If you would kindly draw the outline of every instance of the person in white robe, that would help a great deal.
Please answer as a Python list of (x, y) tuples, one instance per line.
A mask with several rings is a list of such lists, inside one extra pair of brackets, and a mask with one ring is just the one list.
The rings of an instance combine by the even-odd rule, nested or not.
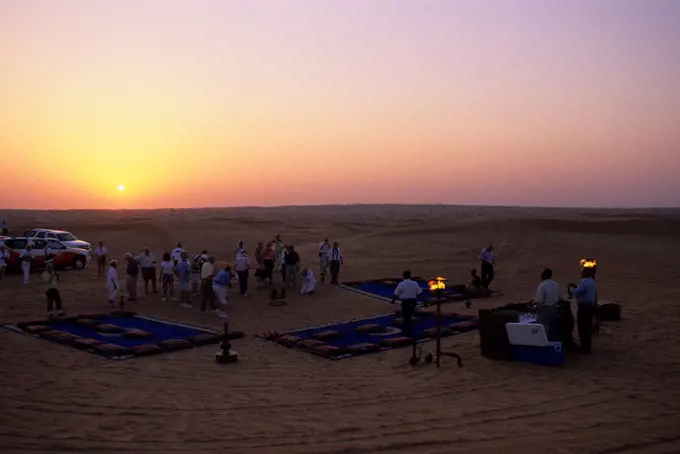
[(302, 271), (303, 278), (303, 282), (301, 292), (302, 295), (309, 295), (313, 294), (316, 285), (316, 281), (312, 269), (307, 268)]
[(119, 276), (117, 271), (118, 263), (116, 260), (111, 260), (109, 268), (107, 275), (107, 282), (106, 287), (109, 295), (108, 300), (110, 306), (113, 307), (119, 291)]

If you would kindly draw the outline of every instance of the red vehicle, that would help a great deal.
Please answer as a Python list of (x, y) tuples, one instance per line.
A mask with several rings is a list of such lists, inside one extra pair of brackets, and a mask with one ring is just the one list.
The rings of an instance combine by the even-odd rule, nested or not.
[(33, 247), (31, 254), (33, 259), (31, 265), (32, 270), (45, 268), (45, 260), (48, 249), (53, 258), (53, 263), (56, 269), (62, 269), (68, 267), (78, 270), (84, 269), (89, 264), (91, 257), (89, 251), (83, 249), (68, 247), (58, 240), (54, 239), (45, 240), (39, 239), (20, 237), (6, 238), (1, 241), (8, 249), (9, 258), (7, 265), (8, 270), (20, 270), (21, 266), (20, 255), (30, 243)]

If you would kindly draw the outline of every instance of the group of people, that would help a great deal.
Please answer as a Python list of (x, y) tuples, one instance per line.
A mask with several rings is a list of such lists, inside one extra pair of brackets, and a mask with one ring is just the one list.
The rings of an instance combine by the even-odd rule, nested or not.
[[(191, 259), (180, 242), (171, 252), (164, 253), (157, 273), (157, 262), (149, 248), (144, 248), (141, 254), (135, 256), (127, 252), (124, 257), (125, 282), (129, 301), (136, 301), (138, 297), (137, 288), (140, 271), (144, 284), (145, 294), (158, 293), (157, 283), (161, 283), (164, 301), (175, 300), (175, 282), (179, 283), (180, 307), (192, 308), (191, 298), (201, 296), (201, 311), (210, 311), (222, 318), (226, 318), (226, 308), (233, 279), (238, 281), (240, 295), (248, 297), (248, 285), (252, 267), (244, 241), (240, 240), (237, 245), (233, 269), (229, 264), (216, 265), (216, 259), (205, 249)], [(260, 240), (255, 251), (255, 276), (259, 282), (269, 286), (274, 285), (274, 275), (278, 270), (283, 285), (288, 288), (296, 288), (301, 281), (301, 295), (312, 295), (316, 287), (315, 275), (311, 267), (300, 269), (301, 258), (293, 245), (285, 245), (278, 234), (266, 244)], [(120, 296), (120, 285), (119, 264), (117, 260), (108, 260), (109, 251), (102, 241), (94, 251), (97, 263), (98, 277), (107, 279), (108, 302), (112, 307)], [(332, 284), (337, 284), (340, 268), (344, 261), (337, 242), (332, 245), (326, 237), (319, 245), (319, 260), (321, 283), (325, 283), (325, 276), (330, 271)]]
[[(578, 285), (574, 284), (568, 284), (569, 296), (577, 301), (577, 330), (580, 342), (581, 352), (590, 354), (592, 347), (592, 340), (593, 322), (596, 315), (598, 306), (597, 285), (595, 279), (595, 268), (583, 267), (581, 274), (581, 279)], [(541, 281), (538, 286), (533, 301), (536, 308), (536, 323), (543, 325), (549, 339), (553, 340), (557, 338), (561, 328), (557, 324), (561, 311), (566, 311), (572, 319), (570, 301), (564, 301), (558, 285), (553, 279), (553, 271), (549, 268), (545, 268), (540, 275)], [(403, 332), (405, 336), (412, 337), (412, 322), (417, 305), (417, 299), (423, 290), (417, 282), (412, 280), (410, 271), (404, 271), (402, 281), (397, 285), (393, 297), (393, 302), (398, 299), (401, 303), (403, 322)], [(479, 257), (481, 264), (481, 277), (477, 275), (477, 269), (471, 269), (471, 280), (468, 288), (475, 290), (483, 289), (488, 290), (490, 284), (494, 277), (495, 257), (492, 244), (483, 249)], [(567, 341), (571, 340), (572, 326), (568, 328)]]

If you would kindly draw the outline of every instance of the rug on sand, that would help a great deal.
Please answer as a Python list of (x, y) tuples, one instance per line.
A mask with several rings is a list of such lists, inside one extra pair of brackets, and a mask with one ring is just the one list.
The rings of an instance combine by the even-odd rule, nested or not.
[[(133, 312), (118, 311), (111, 313), (101, 313), (81, 314), (77, 316), (56, 318), (5, 325), (4, 327), (20, 333), (55, 342), (112, 359), (119, 360), (219, 343), (224, 337), (223, 333), (199, 327), (171, 322), (155, 318), (137, 315)], [(231, 332), (229, 338), (241, 337), (243, 333)]]
[[(403, 319), (397, 310), (396, 313), (381, 315), (369, 318), (300, 329), (281, 334), (271, 333), (263, 337), (284, 346), (301, 350), (335, 360), (412, 345), (411, 339), (402, 334)], [(434, 339), (436, 335), (436, 308), (418, 308), (414, 321), (413, 334), (419, 343)], [(441, 335), (446, 337), (477, 329), (477, 317), (465, 316), (452, 313), (442, 312)]]
[[(388, 301), (392, 300), (396, 287), (403, 278), (384, 278), (359, 281), (343, 282), (340, 287), (368, 296)], [(450, 302), (463, 301), (471, 299), (484, 298), (502, 296), (502, 293), (488, 290), (474, 290), (468, 289), (466, 285), (462, 284), (453, 285), (447, 283), (447, 287), (444, 292), (443, 302)], [(434, 303), (434, 298), (429, 289), (428, 281), (419, 277), (415, 277), (411, 279), (416, 281), (423, 290), (422, 294), (418, 298), (419, 304), (428, 303)]]

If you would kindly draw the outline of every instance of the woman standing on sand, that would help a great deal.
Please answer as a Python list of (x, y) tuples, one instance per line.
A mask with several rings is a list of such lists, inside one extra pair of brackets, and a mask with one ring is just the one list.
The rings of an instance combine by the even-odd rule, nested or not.
[(100, 241), (96, 250), (95, 249), (95, 254), (97, 258), (97, 263), (98, 277), (100, 278), (105, 275), (106, 259), (107, 258), (108, 250), (105, 245), (103, 241)]

